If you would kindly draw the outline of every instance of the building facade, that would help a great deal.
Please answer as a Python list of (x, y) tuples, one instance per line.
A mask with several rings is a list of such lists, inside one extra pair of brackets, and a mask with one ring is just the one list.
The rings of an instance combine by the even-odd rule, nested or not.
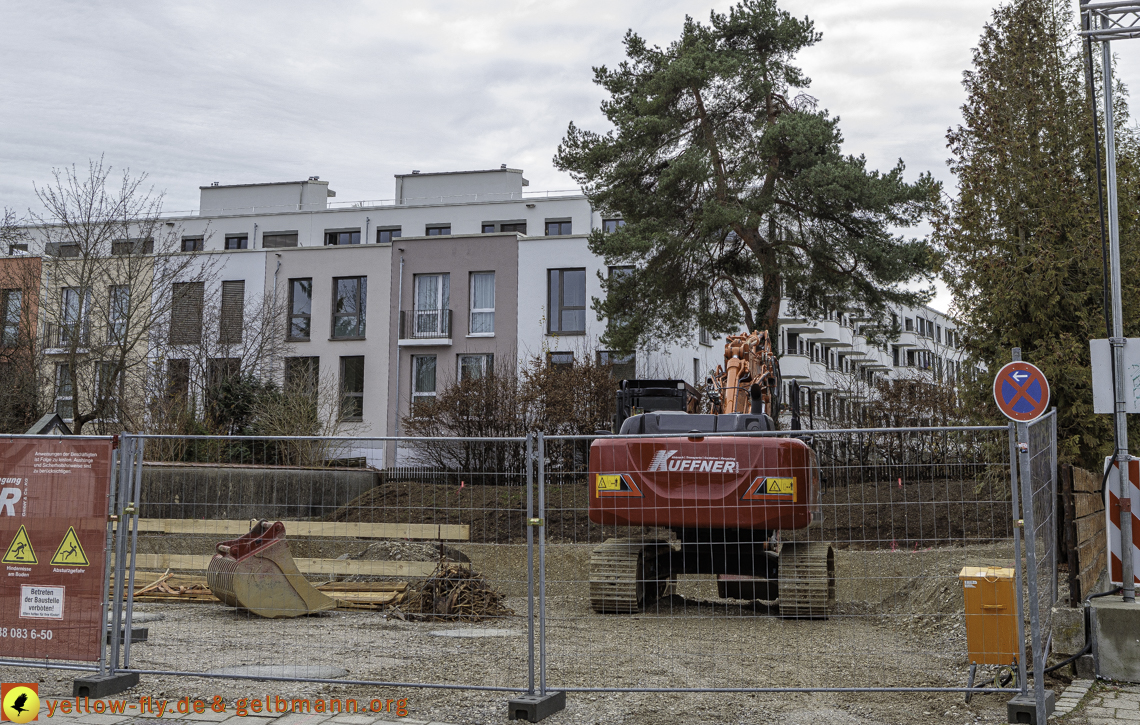
[[(363, 437), (399, 435), (401, 421), (418, 399), (430, 397), (453, 381), (537, 357), (548, 364), (572, 364), (586, 359), (612, 366), (616, 377), (680, 378), (699, 386), (723, 359), (723, 340), (694, 330), (691, 341), (621, 356), (599, 345), (606, 324), (591, 309), (591, 298), (602, 297), (601, 279), (620, 272), (589, 251), (588, 233), (622, 223), (600, 217), (580, 191), (531, 192), (521, 170), (504, 167), (488, 171), (397, 174), (392, 199), (342, 203), (320, 178), (278, 183), (202, 186), (198, 211), (164, 215), (160, 232), (173, 236), (175, 247), (129, 246), (135, 253), (182, 260), (176, 275), (150, 285), (152, 308), (170, 310), (153, 331), (149, 353), (159, 392), (199, 398), (220, 378), (240, 371), (287, 386), (301, 384), (319, 390), (325, 407), (346, 433)], [(962, 357), (954, 323), (943, 314), (927, 308), (897, 311), (902, 334), (886, 347), (869, 344), (858, 309), (811, 321), (783, 308), (778, 343), (787, 395), (794, 380), (809, 390), (803, 402), (824, 417), (855, 409), (871, 398), (875, 380), (928, 375), (953, 381)], [(10, 255), (61, 255), (60, 244), (36, 244), (36, 230), (30, 230), (31, 250), (9, 250)], [(44, 281), (45, 305), (60, 297), (59, 282)], [(54, 333), (46, 323), (39, 325), (44, 341)]]

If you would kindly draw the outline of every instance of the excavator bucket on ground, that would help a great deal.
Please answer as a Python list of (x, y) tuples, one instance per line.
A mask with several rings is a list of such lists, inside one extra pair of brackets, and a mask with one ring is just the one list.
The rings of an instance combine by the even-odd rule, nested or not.
[(207, 571), (207, 585), (216, 597), (229, 606), (244, 608), (262, 617), (271, 618), (295, 617), (335, 608), (336, 602), (312, 586), (300, 572), (289, 551), (285, 538), (285, 526), (280, 522), (271, 524), (263, 520), (254, 525), (250, 532), (237, 539), (219, 543)]

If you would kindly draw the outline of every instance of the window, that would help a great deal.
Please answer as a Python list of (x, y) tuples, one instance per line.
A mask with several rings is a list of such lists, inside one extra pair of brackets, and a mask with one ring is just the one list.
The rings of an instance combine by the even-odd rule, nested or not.
[(115, 362), (100, 362), (97, 369), (96, 392), (96, 408), (99, 420), (110, 421), (118, 421), (118, 401), (119, 371)]
[(225, 238), (225, 249), (228, 250), (248, 249), (248, 235), (227, 235)]
[(359, 228), (353, 229), (326, 231), (325, 236), (325, 246), (331, 246), (356, 245), (361, 243), (361, 236)]
[(698, 330), (698, 339), (700, 345), (711, 346), (712, 344), (711, 334), (707, 328), (700, 326)]
[(201, 340), (201, 332), (203, 320), (204, 282), (173, 283), (173, 292), (171, 322), (169, 336), (169, 344), (199, 344)]
[(548, 364), (553, 368), (569, 368), (573, 366), (574, 356), (574, 352), (548, 352), (547, 357)]
[(341, 401), (340, 412), (342, 420), (359, 421), (363, 419), (364, 373), (364, 356), (346, 356), (340, 358)]
[(244, 304), (244, 280), (233, 280), (231, 281), (223, 281), (221, 287), (221, 305), (219, 321), (219, 344), (240, 344), (242, 340), (243, 314)]
[(55, 408), (55, 412), (65, 420), (72, 420), (74, 416), (74, 391), (70, 365), (63, 363), (56, 365)]
[(45, 253), (50, 256), (65, 258), (76, 258), (80, 256), (80, 248), (79, 244), (73, 242), (69, 243), (50, 242), (45, 245)]
[(190, 359), (172, 359), (167, 361), (167, 397), (171, 400), (181, 399), (185, 400), (189, 398), (190, 364)]
[(425, 229), (426, 236), (451, 235), (451, 225), (436, 225), (434, 226), (427, 226)]
[(401, 237), (401, 227), (393, 227), (389, 228), (377, 229), (377, 243), (391, 243), (393, 239)]
[(366, 298), (366, 277), (348, 277), (344, 278), (334, 278), (333, 283), (334, 290), (332, 327), (334, 339), (360, 339), (365, 337)]
[(13, 243), (9, 244), (8, 251), (9, 256), (14, 255), (15, 251), (28, 252), (29, 250), (29, 245), (26, 243)]
[(606, 233), (612, 233), (625, 226), (625, 221), (622, 219), (605, 219), (603, 222), (603, 231)]
[(894, 367), (899, 367), (900, 361), (900, 351), (898, 347), (894, 345), (891, 346), (892, 358), (892, 363)]
[(466, 354), (458, 356), (458, 370), (460, 382), (479, 379), (489, 374), (493, 369), (493, 354)]
[(474, 335), (494, 335), (495, 284), (495, 276), (494, 272), (471, 273), (470, 327), (469, 334)]
[(505, 233), (512, 232), (526, 234), (527, 224), (525, 221), (515, 221), (511, 222), (504, 222), (500, 223), (492, 222), (486, 222), (482, 224), (482, 229), (483, 233), (494, 233), (497, 225), (499, 232)]
[(287, 339), (291, 341), (309, 341), (311, 334), (311, 316), (312, 278), (289, 279), (289, 295), (290, 321), (287, 333)]
[(607, 351), (597, 351), (597, 364), (602, 367), (608, 367), (615, 380), (627, 380), (636, 378), (636, 361), (634, 352), (628, 355), (619, 355), (613, 352)]
[(267, 232), (262, 235), (262, 246), (267, 249), (276, 248), (290, 248), (298, 246), (298, 231), (282, 231), (280, 232)]
[(549, 334), (585, 334), (586, 273), (585, 269), (549, 269), (549, 312)]
[(201, 252), (204, 248), (204, 238), (200, 236), (196, 236), (194, 237), (183, 237), (181, 241), (181, 252)]
[(286, 393), (297, 392), (315, 399), (319, 386), (319, 357), (286, 357), (285, 362), (285, 368), (284, 385)]
[(414, 323), (414, 337), (425, 338), (450, 334), (448, 310), (450, 302), (449, 295), (450, 274), (421, 274), (414, 276), (414, 303), (413, 307)]
[(786, 344), (784, 354), (799, 354), (799, 333), (789, 333), (786, 336)]
[(434, 400), (436, 393), (436, 355), (418, 355), (412, 357), (412, 411), (414, 415), (417, 405)]
[(567, 235), (571, 234), (571, 220), (561, 220), (551, 221), (547, 220), (545, 224), (545, 233), (547, 236), (554, 235)]
[(701, 362), (699, 358), (693, 358), (693, 383), (694, 387), (700, 387), (702, 383), (701, 378)]
[(154, 250), (154, 243), (153, 239), (129, 239), (125, 240), (116, 240), (112, 241), (111, 250), (112, 255), (117, 256), (124, 256), (134, 254), (153, 254)]
[(21, 315), (22, 291), (17, 289), (0, 290), (0, 346), (7, 347), (15, 347), (18, 343)]
[(122, 343), (126, 338), (128, 319), (130, 307), (130, 288), (126, 285), (111, 286), (109, 293), (108, 328), (109, 343)]
[(940, 344), (942, 343), (942, 329), (941, 325), (935, 324), (935, 341)]
[(62, 323), (58, 343), (61, 348), (74, 344), (86, 345), (88, 340), (91, 299), (91, 291), (77, 288), (63, 288), (61, 292), (62, 298)]

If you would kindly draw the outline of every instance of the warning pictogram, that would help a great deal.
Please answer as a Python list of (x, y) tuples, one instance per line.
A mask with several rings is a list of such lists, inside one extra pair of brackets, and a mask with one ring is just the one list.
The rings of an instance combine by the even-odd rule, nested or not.
[(68, 531), (52, 557), (50, 564), (60, 566), (89, 566), (89, 561), (73, 527), (69, 527)]
[(629, 474), (597, 474), (595, 488), (597, 496), (642, 497), (643, 493)]
[(24, 526), (21, 525), (12, 541), (8, 547), (1, 561), (8, 564), (38, 564), (38, 560), (33, 549), (29, 538)]
[(754, 480), (752, 485), (741, 498), (745, 500), (763, 499), (772, 496), (791, 496), (794, 502), (796, 498), (795, 477), (759, 477)]

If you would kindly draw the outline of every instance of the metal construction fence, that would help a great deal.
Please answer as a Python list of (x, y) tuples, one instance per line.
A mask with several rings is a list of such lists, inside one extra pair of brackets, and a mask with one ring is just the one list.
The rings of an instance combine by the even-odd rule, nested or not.
[[(1027, 598), (1018, 585), (1018, 687), (1027, 693), (1027, 657), (1034, 673), (1044, 670), (1050, 606), (1056, 600), (1056, 419), (1053, 413), (1028, 426), (939, 427), (652, 436), (557, 436), (538, 433), (516, 438), (294, 438), (121, 435), (109, 509), (119, 519), (108, 554), (109, 632), (117, 632), (99, 666), (108, 671), (156, 675), (534, 693), (590, 691), (669, 692), (1005, 692), (997, 675), (971, 688), (962, 584), (963, 567), (1003, 567), (1025, 575)], [(288, 557), (297, 566), (288, 591), (254, 571), (221, 568), (211, 560), (245, 550), (238, 540), (253, 529), (260, 547), (280, 534), (258, 521), (283, 522)], [(177, 627), (162, 626), (144, 646), (132, 641), (132, 624), (160, 612)], [(741, 520), (741, 499), (764, 501), (767, 520)], [(726, 480), (752, 470), (768, 471), (729, 491)], [(649, 473), (670, 500), (642, 492)], [(816, 474), (801, 465), (809, 448), (819, 460)], [(311, 617), (281, 617), (289, 607), (306, 606)]]

